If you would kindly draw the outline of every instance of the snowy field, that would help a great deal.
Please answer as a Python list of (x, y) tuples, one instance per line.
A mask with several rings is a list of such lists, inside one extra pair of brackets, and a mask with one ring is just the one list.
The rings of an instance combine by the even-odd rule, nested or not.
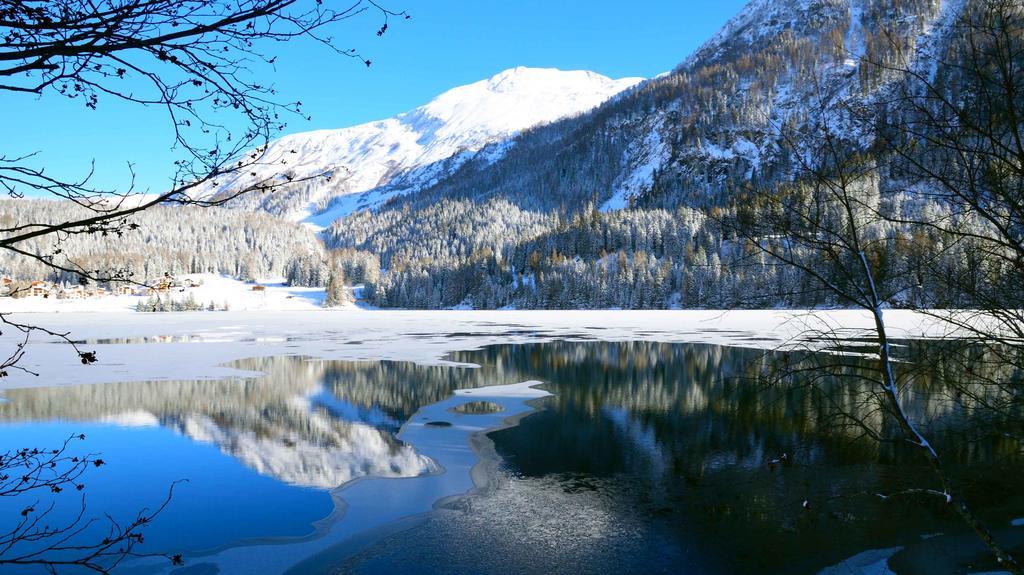
[[(852, 337), (872, 326), (869, 315), (855, 311), (806, 312), (776, 311), (405, 311), (346, 309), (334, 310), (312, 307), (307, 311), (243, 311), (160, 313), (49, 312), (12, 314), (10, 319), (68, 333), (84, 350), (97, 351), (98, 363), (84, 367), (69, 346), (54, 344), (55, 338), (35, 334), (27, 347), (22, 365), (41, 375), (33, 376), (13, 369), (0, 383), (0, 388), (168, 379), (217, 378), (242, 373), (221, 365), (245, 357), (292, 355), (348, 360), (390, 360), (439, 365), (449, 352), (497, 344), (574, 339), (620, 341), (699, 342), (772, 349), (829, 325), (840, 327)], [(887, 316), (894, 337), (934, 337), (943, 335), (945, 327), (925, 316), (905, 311), (890, 311)], [(13, 329), (5, 329), (0, 339), (0, 352), (9, 355), (21, 340)]]
[[(289, 287), (282, 278), (271, 278), (249, 283), (213, 274), (188, 274), (176, 278), (181, 281), (188, 279), (203, 284), (192, 288), (172, 288), (167, 292), (159, 295), (159, 299), (183, 302), (189, 299), (205, 308), (211, 304), (218, 310), (226, 308), (237, 311), (289, 311), (312, 310), (321, 308), (325, 297), (325, 290), (321, 288)], [(0, 313), (41, 312), (65, 313), (70, 312), (135, 312), (137, 304), (149, 302), (153, 296), (129, 295), (105, 295), (107, 296), (82, 299), (60, 299), (49, 297), (0, 298)]]

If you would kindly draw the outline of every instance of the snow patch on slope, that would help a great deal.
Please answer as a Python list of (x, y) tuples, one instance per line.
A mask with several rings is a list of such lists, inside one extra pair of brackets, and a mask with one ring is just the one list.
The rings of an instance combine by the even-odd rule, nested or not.
[(664, 165), (669, 156), (669, 150), (663, 145), (660, 135), (653, 129), (646, 137), (642, 145), (638, 147), (638, 152), (632, 162), (632, 166), (615, 188), (610, 198), (600, 207), (600, 211), (607, 211), (620, 210), (629, 207), (630, 200), (652, 186), (655, 172), (658, 168)]

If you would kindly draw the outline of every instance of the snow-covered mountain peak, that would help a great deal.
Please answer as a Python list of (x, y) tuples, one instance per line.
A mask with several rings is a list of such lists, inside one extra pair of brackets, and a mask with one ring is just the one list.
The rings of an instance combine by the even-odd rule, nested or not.
[[(641, 82), (641, 78), (612, 79), (593, 72), (517, 67), (501, 72), (490, 78), (448, 90), (425, 105), (392, 118), (336, 130), (321, 130), (290, 135), (273, 142), (255, 170), (259, 179), (282, 177), (287, 173), (299, 178), (330, 171), (334, 176), (329, 183), (286, 187), (269, 196), (254, 197), (242, 206), (263, 209), (301, 220), (344, 196), (363, 193), (386, 185), (397, 178), (426, 185), (438, 178), (437, 169), (431, 169), (420, 178), (411, 173), (456, 156), (455, 165), (485, 146), (508, 139), (526, 129), (590, 110), (617, 94)], [(247, 182), (238, 178), (221, 183), (217, 193), (233, 190)], [(354, 203), (351, 209), (374, 204), (385, 195)]]
[[(611, 79), (593, 72), (517, 67), (499, 73), (491, 78), (449, 90), (422, 107), (397, 117), (398, 121), (417, 130), (425, 124), (434, 128), (426, 130), (424, 144), (428, 149), (427, 162), (443, 159), (459, 148), (477, 148), (497, 140), (506, 138), (524, 129), (591, 109), (618, 93), (642, 81), (638, 78)], [(435, 141), (445, 143), (438, 150), (428, 150)], [(455, 144), (456, 149), (449, 149), (449, 144)]]

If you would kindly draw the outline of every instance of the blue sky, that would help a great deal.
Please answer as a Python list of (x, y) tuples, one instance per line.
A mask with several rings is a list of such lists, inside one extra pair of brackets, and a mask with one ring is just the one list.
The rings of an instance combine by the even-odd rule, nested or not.
[[(745, 4), (745, 0), (688, 1), (684, 0), (634, 0), (628, 3), (605, 0), (388, 0), (387, 5), (407, 10), (414, 19), (393, 22), (388, 33), (379, 38), (374, 34), (379, 21), (373, 18), (346, 22), (334, 34), (374, 61), (369, 70), (354, 60), (339, 57), (313, 42), (297, 41), (270, 46), (278, 55), (276, 69), (262, 68), (261, 75), (278, 87), (284, 100), (301, 100), (312, 121), (293, 119), (285, 132), (343, 127), (394, 115), (422, 104), (449, 88), (483, 79), (516, 65), (592, 70), (612, 77), (651, 76), (671, 69), (714, 33)], [(81, 103), (67, 101), (51, 94), (40, 98), (0, 93), (0, 105), (7, 121), (1, 154), (11, 155), (40, 151), (39, 163), (64, 178), (80, 175), (95, 161), (95, 183), (112, 189), (128, 184), (127, 162), (133, 162), (141, 188), (161, 192), (169, 183), (175, 155), (165, 116), (159, 111), (101, 99), (99, 111), (86, 110)]]

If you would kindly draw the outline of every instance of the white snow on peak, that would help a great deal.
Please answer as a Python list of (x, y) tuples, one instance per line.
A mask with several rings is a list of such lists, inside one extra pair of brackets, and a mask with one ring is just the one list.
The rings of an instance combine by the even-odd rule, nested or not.
[[(460, 153), (477, 151), (490, 144), (507, 139), (526, 129), (590, 110), (624, 90), (642, 82), (642, 78), (611, 79), (594, 72), (518, 67), (502, 72), (488, 79), (449, 90), (423, 106), (391, 118), (342, 129), (314, 131), (289, 135), (273, 142), (256, 168), (245, 172), (256, 172), (259, 179), (283, 177), (286, 172), (300, 179), (329, 171), (333, 174), (330, 182), (311, 186), (288, 216), (301, 221), (330, 199), (374, 189), (411, 170), (444, 160)], [(219, 191), (235, 189), (245, 181), (240, 177), (220, 182)]]
[(440, 120), (441, 124), (435, 130), (426, 129), (426, 142), (427, 154), (436, 160), (450, 155), (444, 144), (458, 142), (476, 147), (532, 126), (548, 122), (593, 108), (619, 92), (640, 82), (639, 77), (614, 80), (592, 72), (518, 67), (500, 73), (489, 79), (449, 90), (423, 107), (398, 117), (399, 121), (417, 127), (422, 120)]

